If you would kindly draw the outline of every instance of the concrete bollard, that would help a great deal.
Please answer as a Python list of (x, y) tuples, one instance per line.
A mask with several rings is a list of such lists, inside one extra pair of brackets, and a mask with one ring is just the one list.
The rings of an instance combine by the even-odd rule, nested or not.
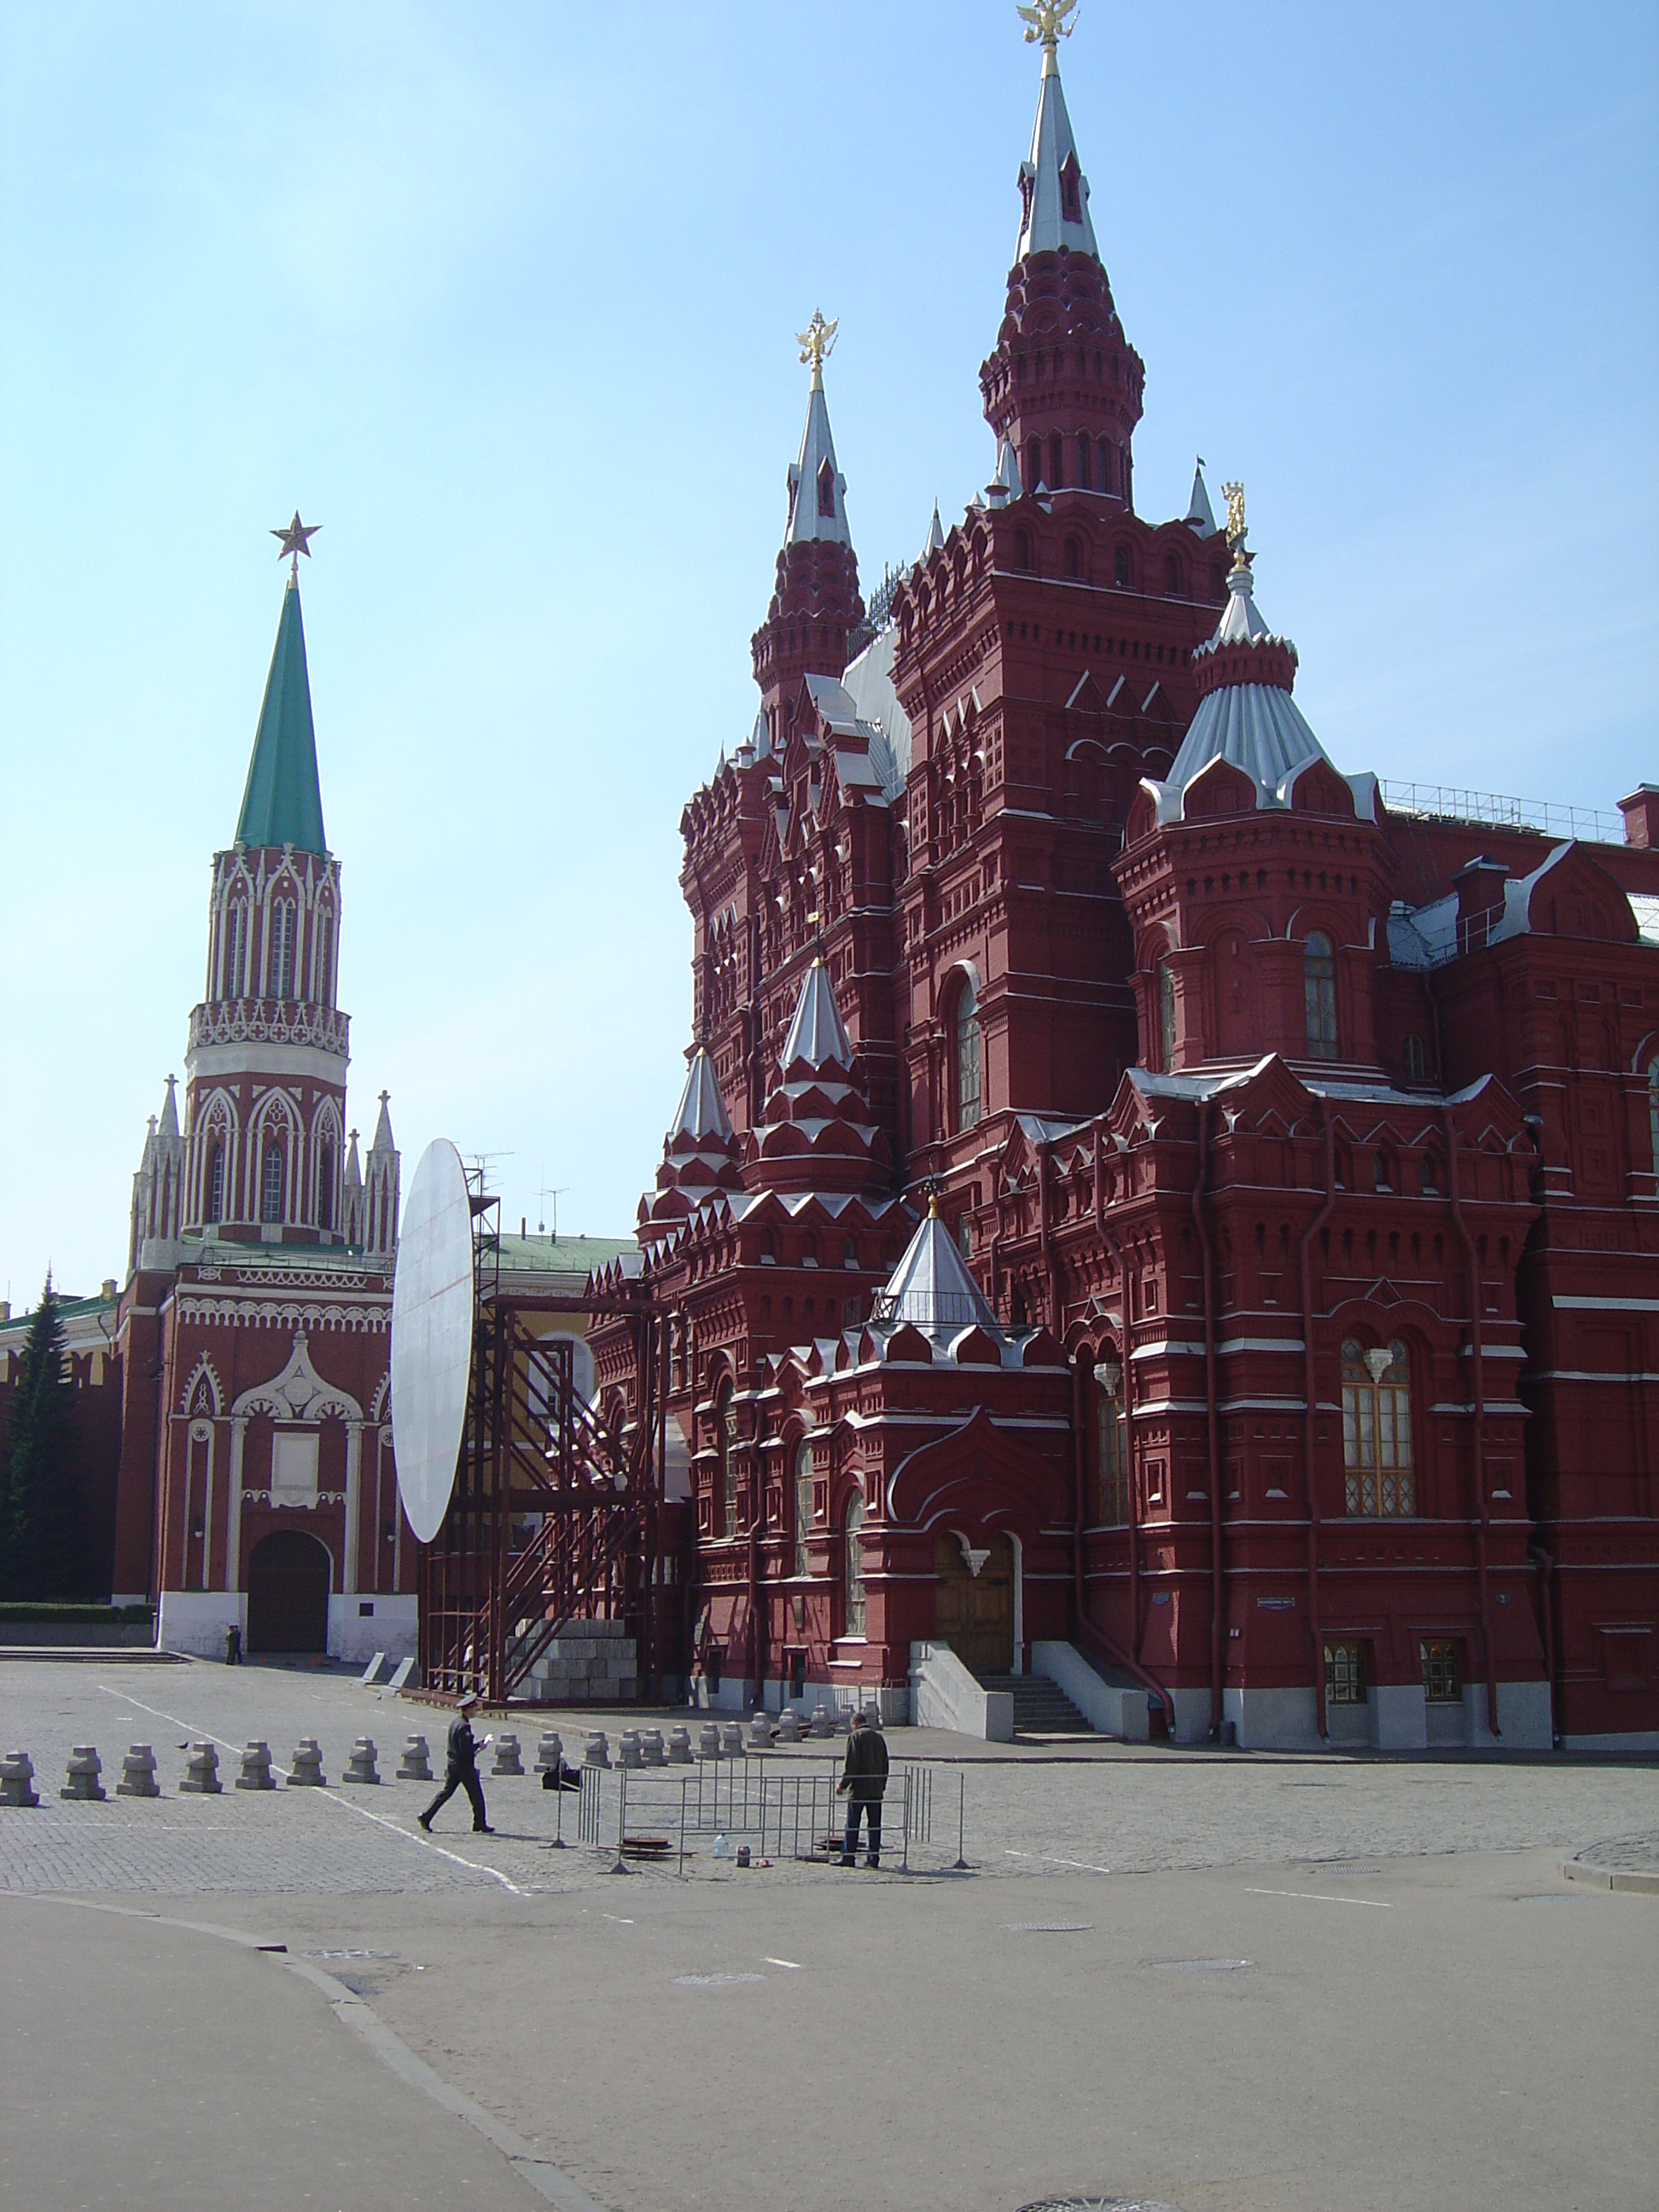
[(222, 1794), (222, 1786), (218, 1778), (218, 1753), (212, 1742), (202, 1741), (187, 1746), (186, 1772), (179, 1787), (182, 1794)]
[(743, 1727), (740, 1722), (733, 1720), (722, 1724), (720, 1748), (723, 1756), (733, 1759), (746, 1756)]
[(373, 1740), (366, 1736), (356, 1741), (342, 1779), (343, 1783), (362, 1785), (378, 1785), (380, 1780), (377, 1766), (377, 1748)]
[(881, 1732), (883, 1724), (878, 1707), (873, 1705), (860, 1709), (867, 1725), (878, 1733)]
[(604, 1730), (592, 1730), (586, 1736), (583, 1763), (586, 1766), (608, 1768), (611, 1765), (607, 1735)]
[(718, 1723), (709, 1722), (701, 1725), (699, 1739), (699, 1755), (702, 1759), (718, 1759), (720, 1754), (720, 1730)]
[(40, 1800), (33, 1788), (33, 1771), (30, 1755), (25, 1751), (12, 1751), (0, 1763), (0, 1804), (15, 1808), (37, 1808)]
[(540, 1735), (535, 1765), (536, 1772), (558, 1774), (562, 1765), (563, 1750), (562, 1737), (557, 1732), (547, 1731)]
[(401, 1760), (397, 1771), (397, 1778), (430, 1783), (434, 1778), (429, 1762), (428, 1745), (423, 1735), (411, 1735), (406, 1740)]
[(668, 1741), (667, 1762), (671, 1764), (690, 1764), (693, 1760), (689, 1729), (684, 1726), (676, 1726), (670, 1732)]
[(296, 1745), (291, 1761), (288, 1787), (326, 1787), (320, 1750), (317, 1739), (301, 1739)]
[(67, 1767), (66, 1785), (59, 1790), (60, 1798), (67, 1801), (106, 1802), (106, 1793), (100, 1784), (101, 1764), (95, 1748), (90, 1746), (74, 1746)]
[(622, 1731), (618, 1741), (618, 1758), (620, 1765), (625, 1769), (638, 1770), (643, 1764), (640, 1736), (637, 1729), (629, 1729)]
[(517, 1735), (502, 1735), (496, 1738), (494, 1745), (495, 1760), (491, 1771), (493, 1777), (523, 1775), (520, 1741)]
[(651, 1729), (641, 1732), (640, 1741), (643, 1765), (647, 1767), (663, 1767), (666, 1763), (664, 1739), (661, 1729)]
[(830, 1707), (821, 1701), (815, 1710), (811, 1723), (811, 1734), (815, 1738), (832, 1737), (836, 1732), (835, 1719)]
[(149, 1798), (159, 1797), (161, 1792), (156, 1781), (156, 1761), (152, 1747), (147, 1744), (133, 1744), (124, 1756), (122, 1779), (116, 1786), (118, 1795)]
[(235, 1788), (241, 1790), (262, 1791), (274, 1790), (276, 1785), (270, 1770), (270, 1755), (267, 1742), (263, 1740), (252, 1740), (246, 1744), (241, 1755), (241, 1771), (235, 1782)]
[(769, 1717), (763, 1710), (757, 1710), (752, 1717), (750, 1723), (749, 1740), (750, 1747), (761, 1750), (769, 1749), (772, 1742), (772, 1730)]
[(781, 1742), (789, 1744), (799, 1743), (802, 1736), (800, 1717), (793, 1707), (786, 1705), (780, 1713), (776, 1739)]

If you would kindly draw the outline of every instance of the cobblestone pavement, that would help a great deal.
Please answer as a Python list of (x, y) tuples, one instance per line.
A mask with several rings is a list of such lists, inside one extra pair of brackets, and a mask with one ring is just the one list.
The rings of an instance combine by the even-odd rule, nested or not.
[[(23, 1891), (290, 1893), (499, 1887), (522, 1892), (558, 1891), (596, 1878), (614, 1853), (617, 1775), (604, 1777), (603, 1832), (612, 1850), (550, 1852), (556, 1802), (534, 1776), (483, 1779), (496, 1836), (471, 1835), (462, 1796), (450, 1801), (430, 1841), (414, 1825), (430, 1788), (392, 1778), (404, 1735), (424, 1734), (441, 1770), (442, 1710), (371, 1695), (348, 1675), (212, 1665), (62, 1664), (34, 1661), (0, 1665), (0, 1748), (27, 1748), (36, 1765), (39, 1810), (0, 1814), (0, 1887)], [(968, 1859), (979, 1873), (1017, 1877), (1066, 1871), (1136, 1874), (1243, 1864), (1344, 1863), (1553, 1847), (1570, 1851), (1659, 1831), (1659, 1764), (1588, 1759), (1412, 1760), (1178, 1752), (1091, 1744), (1044, 1757), (1018, 1749), (1007, 1755), (943, 1732), (894, 1729), (888, 1740), (896, 1768), (916, 1759), (933, 1765), (933, 1844), (915, 1852), (913, 1865), (942, 1869), (956, 1856), (959, 1791)], [(243, 1794), (234, 1788), (241, 1744), (263, 1737), (280, 1770), (303, 1735), (319, 1740), (329, 1789)], [(773, 1786), (786, 1779), (783, 1859), (793, 1859), (796, 1778), (803, 1832), (811, 1832), (810, 1774), (825, 1803), (839, 1743), (776, 1752), (764, 1762)], [(678, 1838), (682, 1769), (629, 1777), (629, 1827)], [(106, 1803), (65, 1803), (57, 1796), (71, 1747), (88, 1741), (100, 1747)], [(154, 1746), (164, 1796), (154, 1802), (116, 1797), (122, 1752), (135, 1741)], [(223, 1794), (205, 1798), (179, 1796), (186, 1740), (218, 1741)], [(592, 1716), (516, 1716), (485, 1724), (518, 1733), (528, 1770), (541, 1728), (562, 1726), (568, 1756), (574, 1756)], [(376, 1740), (383, 1782), (375, 1790), (341, 1784), (351, 1744), (365, 1733)], [(729, 1878), (702, 1834), (687, 1868), (695, 1879)], [(736, 1789), (758, 1796), (760, 1760), (740, 1762)], [(811, 1870), (779, 1864), (777, 1880), (811, 1879)], [(565, 1835), (574, 1837), (574, 1797), (565, 1797)], [(613, 1735), (635, 1714), (607, 1717)]]

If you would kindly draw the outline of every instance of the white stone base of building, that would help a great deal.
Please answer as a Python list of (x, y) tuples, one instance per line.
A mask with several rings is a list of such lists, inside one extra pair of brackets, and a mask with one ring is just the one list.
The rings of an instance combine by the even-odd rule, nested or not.
[[(1327, 1707), (1329, 1749), (1407, 1751), (1441, 1748), (1551, 1749), (1549, 1688), (1542, 1680), (1498, 1684), (1499, 1736), (1487, 1727), (1486, 1684), (1466, 1684), (1461, 1700), (1444, 1706), (1428, 1706), (1421, 1685), (1372, 1685), (1364, 1704)], [(1240, 1748), (1320, 1750), (1314, 1689), (1310, 1687), (1225, 1690), (1223, 1717), (1232, 1723)], [(1188, 1708), (1202, 1705), (1202, 1720), (1194, 1734), (1208, 1735), (1208, 1692), (1176, 1690), (1178, 1741), (1191, 1741)]]
[(245, 1593), (217, 1591), (162, 1591), (157, 1610), (156, 1649), (223, 1660), (227, 1631), (234, 1625), (246, 1637), (247, 1598)]
[(378, 1652), (383, 1652), (389, 1663), (418, 1655), (418, 1597), (413, 1594), (362, 1594), (351, 1595), (330, 1595), (327, 1650), (330, 1656), (349, 1663), (364, 1665)]

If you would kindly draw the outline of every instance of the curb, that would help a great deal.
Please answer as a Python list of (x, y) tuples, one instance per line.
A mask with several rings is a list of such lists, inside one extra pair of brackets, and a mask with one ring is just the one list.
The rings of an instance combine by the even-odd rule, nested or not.
[(1607, 1891), (1659, 1896), (1659, 1872), (1609, 1869), (1596, 1867), (1575, 1858), (1563, 1861), (1560, 1872), (1566, 1880)]

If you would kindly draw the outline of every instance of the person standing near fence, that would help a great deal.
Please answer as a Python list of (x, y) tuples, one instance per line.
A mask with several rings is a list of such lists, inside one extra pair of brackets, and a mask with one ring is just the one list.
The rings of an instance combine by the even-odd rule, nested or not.
[[(468, 1692), (460, 1698), (457, 1717), (448, 1729), (445, 1784), (418, 1820), (422, 1830), (429, 1832), (433, 1819), (459, 1788), (464, 1789), (472, 1808), (474, 1832), (494, 1833), (487, 1821), (484, 1799), (476, 1763), (478, 1747), (471, 1735), (471, 1718), (479, 1705), (477, 1694)], [(487, 1736), (483, 1741), (486, 1747), (491, 1739)]]
[(854, 1715), (847, 1747), (843, 1775), (836, 1794), (849, 1796), (841, 1865), (854, 1865), (861, 1812), (867, 1820), (867, 1865), (872, 1869), (879, 1866), (883, 1798), (889, 1771), (888, 1751), (879, 1732), (870, 1725), (866, 1714), (861, 1710)]

